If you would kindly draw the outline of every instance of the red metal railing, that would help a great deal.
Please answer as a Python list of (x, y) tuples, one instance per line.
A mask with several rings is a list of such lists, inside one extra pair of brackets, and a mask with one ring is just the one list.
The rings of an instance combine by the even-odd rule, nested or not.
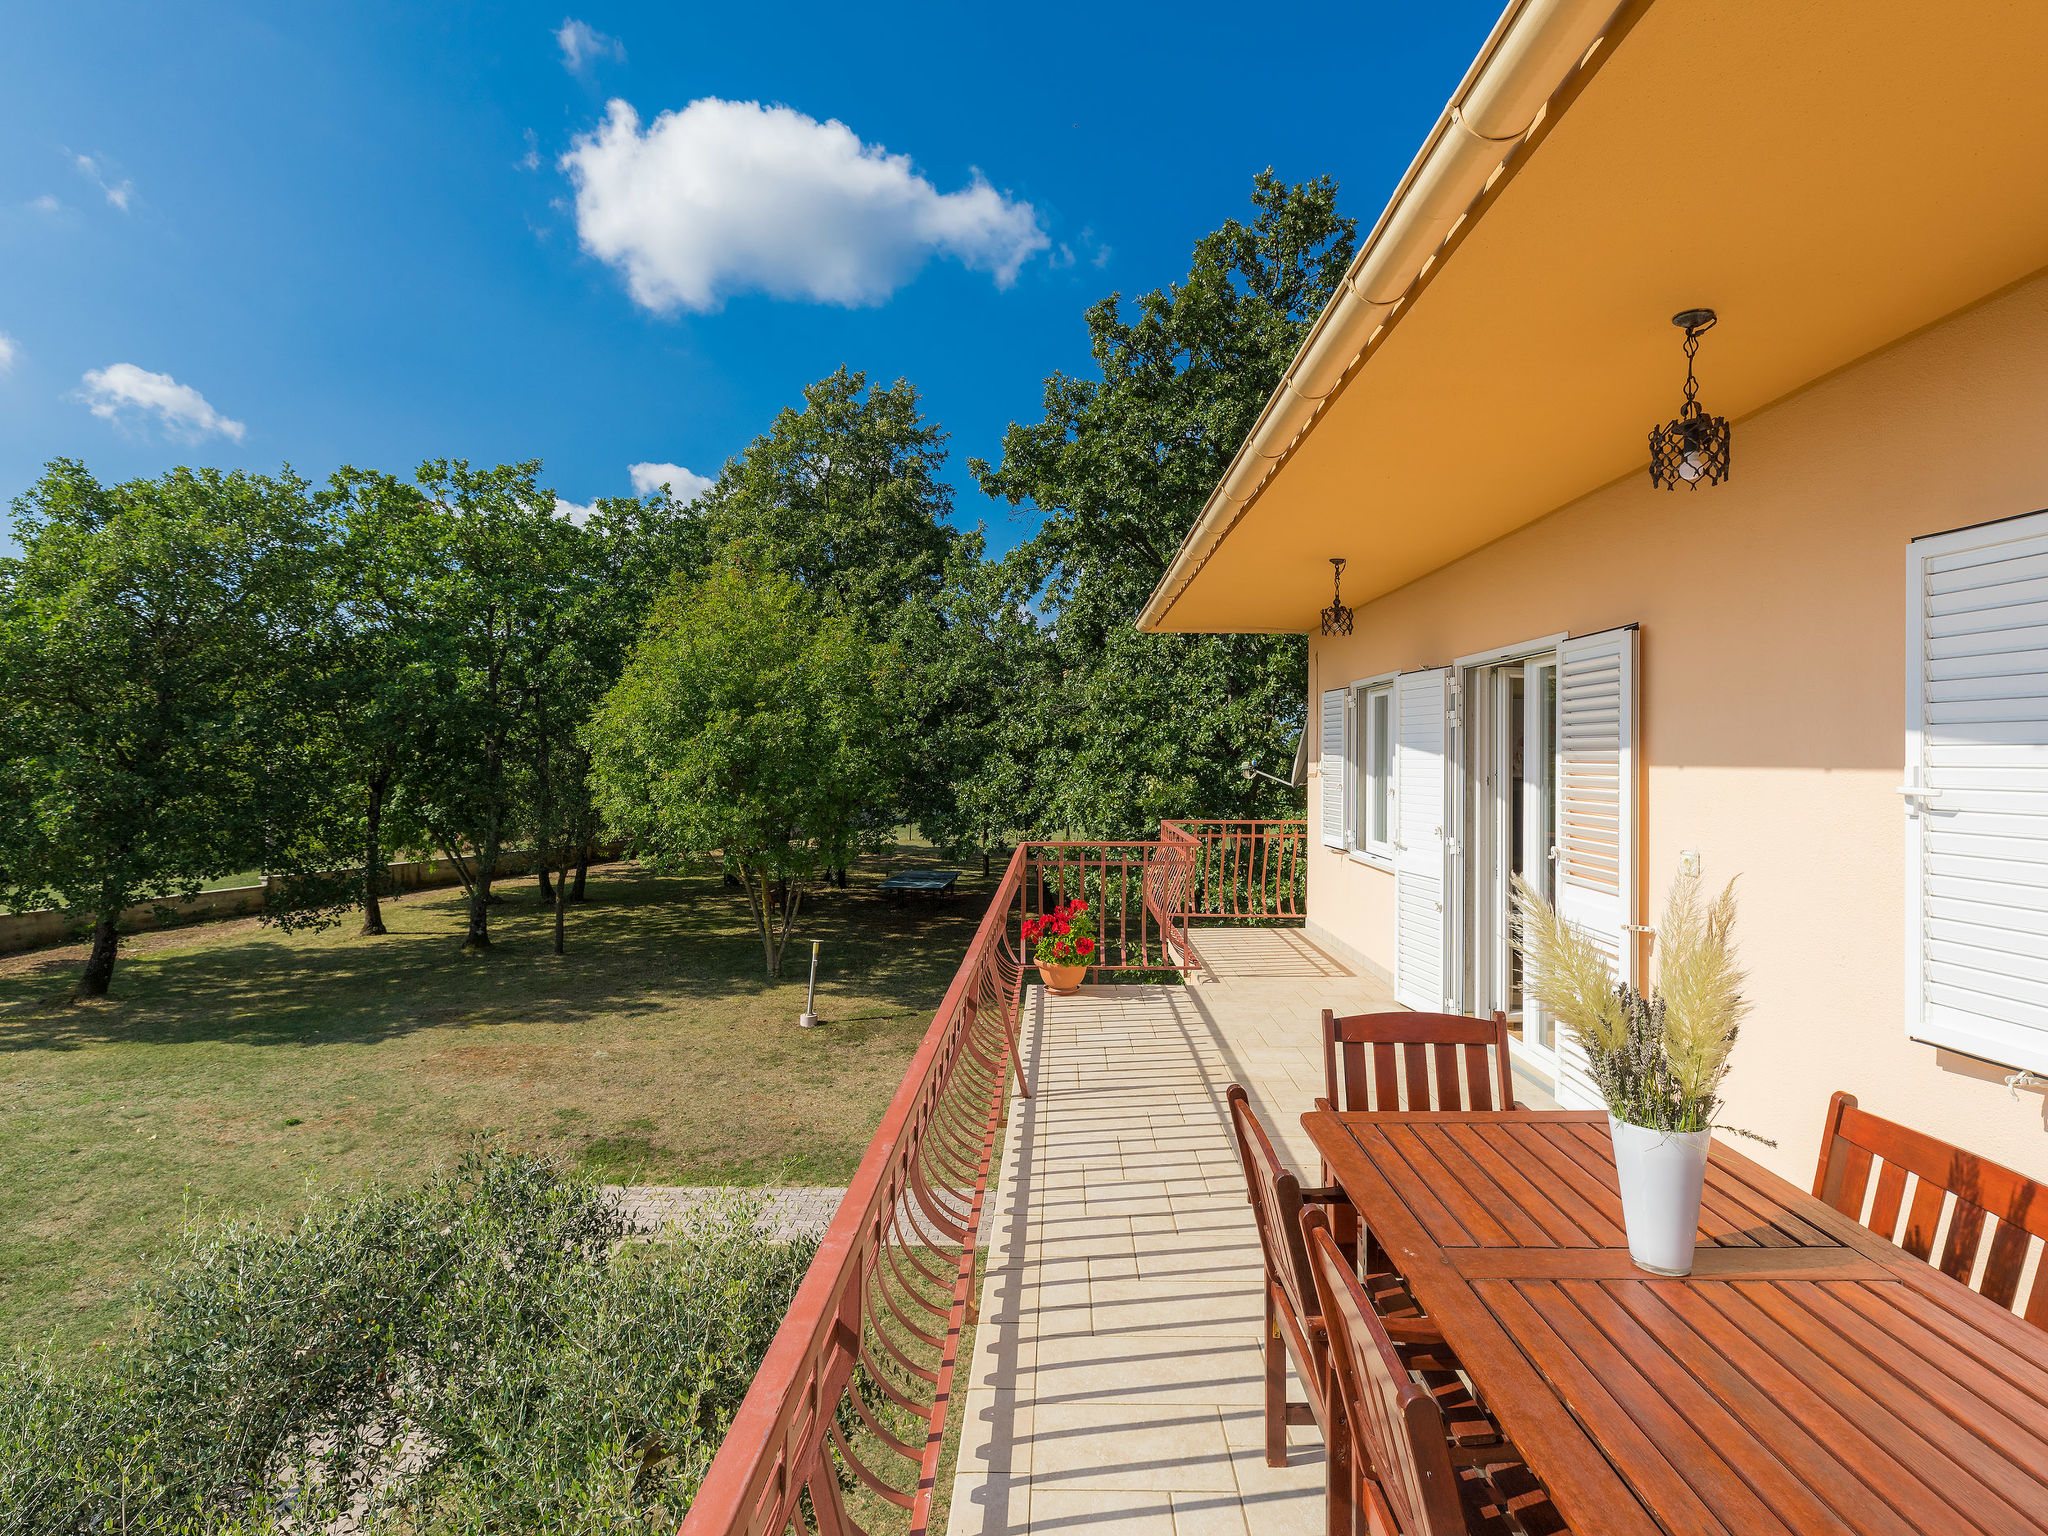
[(1180, 915), (1190, 918), (1299, 918), (1305, 915), (1306, 820), (1162, 820), (1161, 840), (1184, 840), (1194, 845), (1189, 903)]
[(907, 1514), (912, 1533), (927, 1529), (962, 1326), (972, 1317), (972, 1286), (982, 1201), (994, 1157), (1012, 1071), (1020, 1093), (1029, 1093), (1016, 1051), (1016, 1021), (1024, 964), (1017, 937), (1030, 852), (1019, 847), (815, 1257), (683, 1522), (683, 1536), (760, 1536), (813, 1526), (824, 1536), (858, 1533), (845, 1497), (855, 1485)]
[(1207, 867), (1212, 891), (1243, 889), (1231, 911), (1281, 912), (1282, 873), (1248, 875), (1243, 847), (1286, 839), (1244, 830), (1304, 823), (1164, 822), (1158, 841), (1027, 843), (1016, 848), (969, 948), (866, 1152), (823, 1242), (684, 1520), (681, 1536), (758, 1536), (815, 1529), (823, 1536), (862, 1536), (848, 1501), (891, 1507), (913, 1536), (928, 1529), (962, 1328), (974, 1318), (972, 1289), (983, 1198), (995, 1162), (1010, 1078), (1029, 1095), (1016, 1044), (1021, 989), (1030, 960), (1021, 944), (1021, 922), (1071, 896), (1086, 895), (1098, 917), (1100, 951), (1092, 972), (1184, 971), (1201, 963), (1189, 942), (1189, 915), (1220, 915), (1200, 884)]
[(1187, 839), (1148, 841), (1028, 843), (1029, 871), (1025, 893), (1026, 914), (1036, 916), (1075, 896), (1086, 897), (1097, 920), (1099, 950), (1090, 971), (1109, 972), (1185, 969), (1195, 962), (1188, 947), (1184, 909), (1194, 868), (1194, 843)]

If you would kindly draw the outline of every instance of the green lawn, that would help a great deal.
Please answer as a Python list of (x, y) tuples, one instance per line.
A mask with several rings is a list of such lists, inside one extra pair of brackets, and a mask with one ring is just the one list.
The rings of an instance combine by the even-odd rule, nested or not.
[(623, 867), (593, 874), (587, 903), (571, 910), (568, 955), (556, 959), (532, 881), (509, 882), (492, 920), (498, 946), (485, 956), (460, 953), (460, 891), (414, 895), (387, 906), (388, 937), (360, 939), (350, 924), (318, 934), (284, 935), (246, 920), (144, 938), (165, 947), (124, 954), (111, 998), (97, 1004), (63, 1004), (79, 951), (0, 960), (0, 1346), (53, 1339), (67, 1349), (121, 1326), (129, 1284), (188, 1216), (293, 1212), (312, 1191), (417, 1176), (482, 1132), (549, 1149), (608, 1182), (841, 1184), (851, 1173), (980, 917), (988, 887), (970, 863), (950, 907), (892, 909), (870, 890), (891, 863), (857, 870), (853, 889), (823, 893), (799, 922), (799, 939), (824, 939), (817, 1032), (798, 1032), (809, 944), (792, 941), (786, 980), (769, 984), (741, 902), (714, 878), (657, 878)]

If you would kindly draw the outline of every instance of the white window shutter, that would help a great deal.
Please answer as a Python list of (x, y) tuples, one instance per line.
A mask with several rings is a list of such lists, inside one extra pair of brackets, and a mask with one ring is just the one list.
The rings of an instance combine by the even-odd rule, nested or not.
[(1401, 674), (1395, 687), (1395, 893), (1396, 1001), (1427, 1013), (1449, 1011), (1446, 989), (1446, 815), (1448, 669)]
[(1907, 821), (1907, 1016), (1911, 1037), (2003, 1065), (2048, 1073), (2048, 513), (1915, 541), (1909, 552), (1907, 742), (1903, 811)]
[[(1637, 884), (1636, 629), (1632, 626), (1564, 640), (1558, 647), (1558, 782), (1555, 887), (1559, 915), (1586, 933), (1607, 955), (1618, 980), (1637, 983)], [(1557, 1097), (1566, 1108), (1599, 1108), (1602, 1103), (1583, 1050), (1567, 1030), (1559, 1027)]]
[(1321, 698), (1321, 748), (1319, 792), (1322, 842), (1327, 846), (1340, 849), (1345, 846), (1345, 799), (1346, 705), (1348, 689), (1332, 689), (1323, 692)]

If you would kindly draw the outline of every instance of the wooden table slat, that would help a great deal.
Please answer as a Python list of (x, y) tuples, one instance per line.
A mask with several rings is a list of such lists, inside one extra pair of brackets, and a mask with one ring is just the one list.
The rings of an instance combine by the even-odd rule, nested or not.
[(1576, 1531), (1731, 1536), (1811, 1536), (1845, 1530), (1884, 1536), (1993, 1536), (2048, 1531), (2048, 1336), (1719, 1142), (1713, 1148), (1692, 1277), (1660, 1280), (1629, 1262), (1604, 1115), (1594, 1113), (1317, 1113), (1303, 1119), (1331, 1171), (1466, 1365), (1475, 1385)]
[(1428, 1183), (1432, 1193), (1473, 1242), (1482, 1245), (1520, 1246), (1473, 1192), (1465, 1187), (1438, 1157), (1436, 1137), (1425, 1141), (1415, 1126), (1387, 1126), (1382, 1133), (1385, 1141), (1418, 1177)]
[[(1573, 1531), (1604, 1536), (1647, 1536), (1677, 1528), (1659, 1525), (1632, 1494), (1520, 1350), (1513, 1345), (1472, 1289), (1455, 1274), (1418, 1216), (1349, 1133), (1316, 1142), (1354, 1202), (1374, 1214), (1372, 1229), (1388, 1256), (1424, 1300), (1427, 1311), (1449, 1335), (1454, 1333), (1470, 1351), (1465, 1362), (1477, 1388), (1488, 1400), (1516, 1404), (1512, 1432), (1517, 1447), (1529, 1457)], [(1714, 1527), (1696, 1528), (1712, 1536)]]
[(1527, 1213), (1550, 1244), (1563, 1248), (1596, 1248), (1602, 1245), (1502, 1151), (1496, 1140), (1485, 1133), (1499, 1128), (1477, 1128), (1461, 1145), (1461, 1151), (1510, 1200)]
[[(1600, 1329), (1619, 1369), (1634, 1369), (1704, 1448), (1698, 1455), (1724, 1467), (1741, 1488), (1769, 1509), (1769, 1518), (1804, 1536), (1837, 1536), (1841, 1520), (1820, 1491), (1798, 1479), (1776, 1447), (1767, 1447), (1755, 1424), (1735, 1413), (1673, 1356), (1679, 1340), (1651, 1333), (1623, 1303), (1622, 1294), (1638, 1288), (1630, 1284), (1605, 1285), (1584, 1281), (1557, 1284), (1555, 1290)], [(1745, 1529), (1769, 1529), (1766, 1520), (1742, 1520)], [(1737, 1507), (1717, 1496), (1715, 1509), (1723, 1514)], [(1840, 1468), (1831, 1465), (1824, 1470), (1824, 1481), (1840, 1478)], [(1671, 1441), (1659, 1440), (1668, 1455)]]
[[(1704, 1246), (1695, 1250), (1694, 1280), (1776, 1279), (1795, 1276), (1808, 1279), (1847, 1281), (1891, 1281), (1892, 1272), (1863, 1255), (1837, 1248), (1766, 1249)], [(1446, 1250), (1445, 1257), (1466, 1280), (1509, 1278), (1568, 1280), (1646, 1280), (1646, 1274), (1632, 1262), (1625, 1249), (1553, 1249), (1462, 1248)]]
[(1610, 1184), (1589, 1182), (1582, 1168), (1540, 1132), (1540, 1127), (1533, 1123), (1483, 1127), (1474, 1131), (1490, 1131), (1507, 1140), (1542, 1171), (1554, 1199), (1561, 1199), (1560, 1193), (1578, 1201), (1587, 1214), (1581, 1221), (1588, 1233), (1599, 1238), (1603, 1246), (1627, 1246), (1618, 1192)]
[(1404, 1128), (1404, 1134), (1414, 1136), (1468, 1195), (1502, 1230), (1505, 1240), (1524, 1248), (1556, 1246), (1556, 1240), (1538, 1220), (1481, 1166), (1462, 1139), (1449, 1136), (1443, 1126)]
[[(2048, 1430), (2048, 1373), (2034, 1370), (2034, 1382), (2025, 1381), (2026, 1362), (1997, 1349), (1971, 1348), (1933, 1324), (1921, 1313), (1909, 1312), (1870, 1287), (1856, 1285), (1830, 1285), (1823, 1288), (1826, 1295), (1916, 1357), (1939, 1361), (1943, 1372), (1968, 1389), (1973, 1398), (1990, 1405), (2025, 1426), (2025, 1432), (2039, 1444)], [(2033, 1464), (2048, 1478), (2048, 1444), (2043, 1444), (2040, 1458)]]
[(1686, 1284), (1673, 1281), (1612, 1287), (1617, 1303), (1744, 1426), (1744, 1431), (1799, 1477), (1834, 1511), (1836, 1518), (1868, 1536), (1892, 1536), (1945, 1526), (1951, 1516), (1945, 1505), (1864, 1438), (1830, 1432), (1822, 1405), (1799, 1390), (1788, 1376), (1757, 1378), (1754, 1359), (1731, 1347), (1737, 1337), (1713, 1309), (1688, 1303)]
[[(1473, 1287), (1492, 1315), (1503, 1321), (1529, 1358), (1553, 1384), (1578, 1420), (1602, 1423), (1609, 1437), (1601, 1444), (1608, 1458), (1624, 1461), (1638, 1480), (1637, 1486), (1655, 1500), (1659, 1528), (1676, 1536), (1728, 1536), (1730, 1528), (1664, 1454), (1651, 1426), (1642, 1424), (1616, 1400), (1617, 1383), (1584, 1361), (1554, 1332), (1550, 1319), (1538, 1312), (1521, 1289), (1509, 1280), (1483, 1282)], [(1569, 1509), (1562, 1510), (1575, 1531), (1601, 1531), (1602, 1526)], [(1498, 1414), (1507, 1410), (1499, 1395), (1488, 1395), (1485, 1402)], [(1515, 1443), (1526, 1455), (1534, 1454), (1517, 1439)]]
[(1886, 1373), (1852, 1351), (1832, 1351), (1833, 1336), (1811, 1318), (1785, 1306), (1772, 1285), (1740, 1282), (1701, 1291), (1741, 1328), (1743, 1332), (1865, 1428), (1901, 1466), (1912, 1468), (1953, 1505), (1955, 1518), (1994, 1532), (2043, 1529), (2037, 1523), (2006, 1523), (2025, 1519), (2018, 1510), (1986, 1510), (1994, 1491), (1978, 1473), (1989, 1465), (1984, 1446)]

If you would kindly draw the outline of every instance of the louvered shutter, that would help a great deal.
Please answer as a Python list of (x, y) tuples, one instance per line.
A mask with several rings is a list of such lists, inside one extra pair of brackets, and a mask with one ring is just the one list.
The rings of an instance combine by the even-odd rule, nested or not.
[(2048, 1072), (2048, 513), (1917, 541), (1909, 553), (1909, 664), (1905, 812), (1907, 820), (1909, 916), (1907, 982), (1908, 1030), (1913, 1037), (2011, 1067)]
[(1346, 709), (1348, 690), (1334, 689), (1323, 692), (1321, 699), (1321, 750), (1319, 791), (1322, 841), (1327, 847), (1340, 848), (1345, 847), (1345, 797)]
[[(1618, 979), (1637, 983), (1637, 922), (1635, 687), (1636, 629), (1632, 626), (1562, 641), (1558, 649), (1558, 779), (1555, 887), (1559, 914), (1587, 934), (1606, 953)], [(1567, 1108), (1599, 1108), (1602, 1102), (1590, 1074), (1584, 1052), (1567, 1029), (1558, 1029), (1557, 1099)]]
[(1395, 686), (1395, 882), (1396, 1000), (1410, 1008), (1432, 1012), (1447, 1011), (1445, 950), (1447, 711), (1448, 670), (1436, 669), (1400, 675)]

